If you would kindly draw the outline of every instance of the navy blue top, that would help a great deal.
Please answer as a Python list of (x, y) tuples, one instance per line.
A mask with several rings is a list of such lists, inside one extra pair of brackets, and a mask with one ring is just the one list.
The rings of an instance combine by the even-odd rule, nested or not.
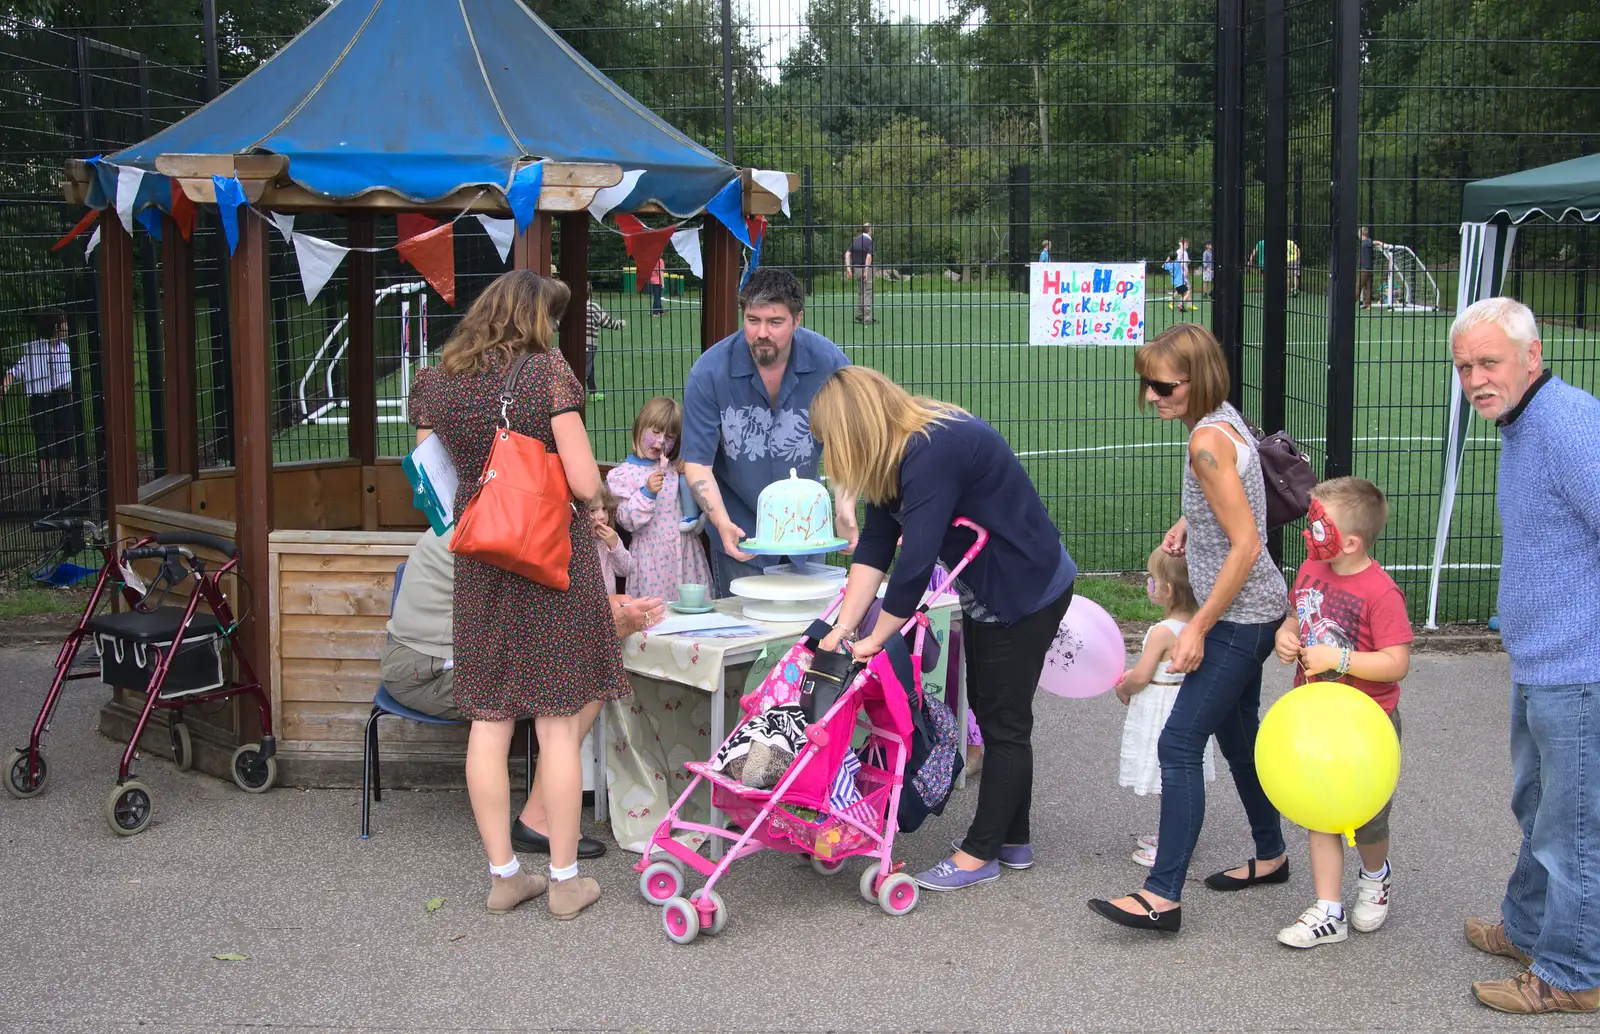
[(912, 435), (900, 464), (900, 496), (885, 505), (867, 504), (865, 523), (853, 561), (880, 570), (888, 570), (895, 557), (897, 540), (904, 539), (883, 601), (886, 612), (906, 617), (915, 610), (928, 586), (936, 559), (952, 568), (975, 540), (971, 530), (950, 527), (957, 515), (969, 519), (989, 531), (989, 543), (959, 577), (980, 605), (1002, 623), (1011, 625), (1057, 599), (1076, 576), (1076, 567), (1026, 471), (1001, 435), (977, 417), (964, 417), (929, 426), (927, 436)]
[[(709, 349), (696, 360), (688, 376), (684, 394), (680, 455), (683, 461), (711, 466), (730, 519), (748, 535), (756, 534), (756, 507), (761, 490), (796, 471), (802, 478), (815, 479), (822, 448), (810, 429), (810, 406), (819, 388), (836, 369), (849, 365), (849, 359), (828, 338), (802, 327), (795, 331), (791, 353), (774, 407), (741, 329)], [(762, 567), (781, 562), (779, 557), (757, 557), (751, 564)], [(723, 551), (720, 536), (710, 535), (714, 550)]]

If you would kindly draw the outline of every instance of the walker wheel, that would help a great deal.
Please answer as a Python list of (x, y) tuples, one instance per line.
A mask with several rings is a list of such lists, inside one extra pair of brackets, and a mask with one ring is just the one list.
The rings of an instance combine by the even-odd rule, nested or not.
[(235, 783), (246, 792), (260, 794), (271, 788), (276, 778), (276, 767), (275, 758), (262, 758), (260, 744), (254, 743), (240, 746), (232, 755), (231, 770)]
[(859, 882), (859, 891), (863, 899), (870, 904), (878, 904), (878, 890), (876, 883), (880, 869), (880, 863), (872, 862), (863, 873)]
[(195, 757), (192, 742), (192, 738), (185, 722), (175, 721), (170, 725), (171, 742), (175, 766), (181, 771), (188, 771), (193, 768)]
[(660, 905), (680, 896), (684, 888), (684, 875), (673, 863), (658, 861), (650, 864), (640, 876), (639, 887), (642, 896), (650, 903)]
[(30, 773), (28, 750), (15, 750), (11, 756), (6, 767), (5, 791), (13, 797), (19, 799), (31, 798), (41, 793), (48, 779), (48, 768), (45, 756), (42, 749), (37, 752), (35, 762)]
[(825, 876), (832, 876), (837, 874), (844, 868), (845, 859), (833, 860), (825, 860), (814, 855), (810, 859), (811, 867), (818, 873)]
[(151, 821), (152, 809), (151, 794), (148, 787), (137, 781), (130, 781), (114, 787), (105, 802), (104, 816), (108, 825), (113, 832), (121, 836), (133, 836), (145, 830)]
[(698, 913), (693, 905), (683, 897), (674, 896), (667, 901), (663, 910), (663, 924), (668, 937), (677, 944), (688, 944), (694, 942), (700, 931)]
[(918, 902), (919, 888), (912, 877), (903, 873), (890, 875), (883, 883), (878, 894), (878, 903), (884, 912), (892, 916), (902, 916), (913, 910)]
[(720, 934), (726, 926), (728, 915), (727, 909), (719, 894), (713, 890), (709, 891), (702, 888), (691, 894), (689, 901), (694, 902), (700, 900), (704, 897), (709, 897), (715, 909), (711, 925), (703, 931), (713, 936)]

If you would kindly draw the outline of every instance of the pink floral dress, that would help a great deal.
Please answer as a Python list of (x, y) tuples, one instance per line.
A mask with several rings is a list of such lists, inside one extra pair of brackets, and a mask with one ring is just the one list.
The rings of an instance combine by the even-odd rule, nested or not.
[(627, 578), (627, 594), (636, 597), (655, 597), (669, 603), (678, 600), (678, 584), (702, 584), (708, 586), (708, 598), (714, 591), (709, 562), (699, 533), (685, 534), (679, 530), (682, 515), (678, 487), (679, 475), (669, 467), (661, 491), (651, 498), (645, 483), (659, 467), (630, 456), (629, 460), (611, 470), (607, 476), (608, 485), (621, 502), (616, 523), (633, 535), (631, 547), (632, 569)]

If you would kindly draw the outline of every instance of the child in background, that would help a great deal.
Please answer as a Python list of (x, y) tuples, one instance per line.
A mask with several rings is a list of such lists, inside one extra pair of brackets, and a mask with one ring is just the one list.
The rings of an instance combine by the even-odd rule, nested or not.
[[(1284, 664), (1299, 662), (1295, 686), (1311, 681), (1339, 681), (1367, 692), (1389, 715), (1399, 735), (1399, 681), (1407, 675), (1412, 634), (1403, 593), (1368, 552), (1387, 521), (1388, 509), (1384, 493), (1365, 479), (1345, 477), (1323, 482), (1313, 490), (1306, 532), (1308, 559), (1299, 567), (1291, 594), (1290, 612), (1276, 635), (1276, 654)], [(1361, 932), (1373, 932), (1385, 922), (1391, 898), (1389, 803), (1380, 813), (1355, 832), (1361, 867), (1357, 883), (1357, 898), (1347, 920), (1341, 899), (1345, 849), (1338, 834), (1310, 832), (1310, 858), (1317, 901), (1277, 935), (1278, 942), (1298, 949), (1346, 940), (1349, 925)]]
[(1212, 296), (1215, 274), (1215, 256), (1212, 243), (1208, 241), (1205, 245), (1201, 261), (1204, 296), (1208, 299)]
[(628, 549), (622, 542), (614, 528), (620, 501), (607, 485), (601, 484), (598, 496), (589, 503), (588, 511), (601, 562), (603, 581), (608, 596), (618, 593), (618, 579), (625, 579), (632, 571), (632, 558)]
[[(1158, 743), (1185, 676), (1169, 671), (1171, 652), (1181, 631), (1198, 610), (1183, 556), (1173, 556), (1158, 548), (1149, 556), (1147, 594), (1151, 602), (1163, 609), (1164, 619), (1147, 630), (1140, 657), (1116, 685), (1116, 696), (1128, 707), (1121, 747), (1119, 785), (1132, 788), (1137, 795), (1160, 795), (1161, 779)], [(1159, 836), (1153, 834), (1140, 837), (1132, 859), (1141, 866), (1154, 867)], [(1204, 779), (1214, 781), (1216, 772), (1209, 742), (1203, 760)]]
[(600, 329), (624, 329), (627, 323), (624, 319), (612, 316), (593, 299), (593, 287), (591, 282), (588, 287), (590, 297), (587, 302), (586, 315), (586, 374), (587, 388), (590, 401), (604, 401), (604, 393), (597, 386), (595, 370)]
[(1178, 261), (1176, 254), (1171, 254), (1163, 267), (1172, 279), (1172, 299), (1169, 303), (1169, 308), (1173, 308), (1176, 302), (1176, 311), (1181, 312), (1187, 311), (1184, 302), (1188, 295), (1189, 291), (1184, 263)]
[(712, 584), (709, 561), (698, 536), (700, 520), (686, 521), (680, 502), (680, 482), (684, 480), (676, 469), (682, 410), (675, 400), (659, 395), (644, 403), (632, 428), (633, 452), (607, 475), (607, 486), (621, 500), (617, 515), (618, 524), (632, 534), (632, 568), (627, 587), (627, 595), (676, 602), (679, 584)]

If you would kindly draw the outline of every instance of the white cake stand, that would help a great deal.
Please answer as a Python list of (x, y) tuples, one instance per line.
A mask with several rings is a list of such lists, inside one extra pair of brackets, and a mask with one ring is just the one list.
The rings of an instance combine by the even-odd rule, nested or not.
[(747, 552), (771, 556), (788, 556), (792, 563), (771, 566), (763, 574), (735, 579), (730, 585), (730, 591), (742, 600), (744, 614), (754, 620), (778, 623), (807, 623), (819, 617), (837, 593), (845, 571), (806, 559), (834, 551), (838, 546), (831, 544), (823, 548), (809, 550), (746, 548)]

